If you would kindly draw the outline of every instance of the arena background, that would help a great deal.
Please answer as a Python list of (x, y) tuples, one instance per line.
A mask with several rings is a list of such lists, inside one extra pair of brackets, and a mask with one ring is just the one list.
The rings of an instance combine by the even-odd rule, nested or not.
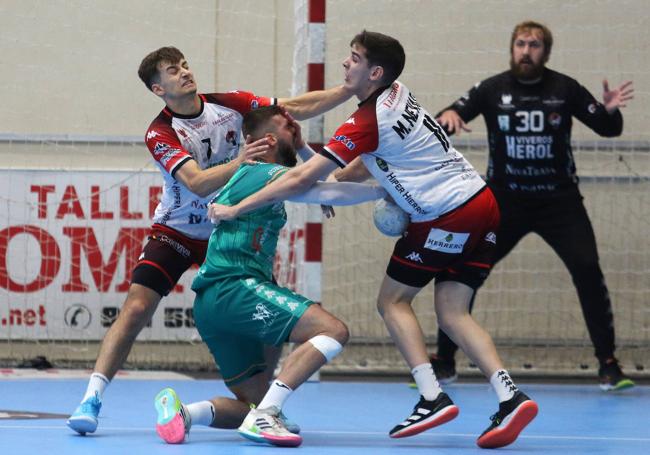
[[(142, 142), (144, 131), (163, 105), (137, 78), (136, 70), (144, 54), (165, 44), (181, 48), (195, 73), (201, 92), (247, 89), (261, 95), (289, 96), (292, 83), (292, 63), (294, 43), (294, 6), (292, 1), (106, 1), (4, 1), (0, 5), (0, 40), (2, 47), (0, 166), (5, 191), (0, 196), (0, 230), (4, 235), (15, 225), (36, 225), (52, 234), (63, 252), (59, 280), (43, 292), (9, 290), (9, 282), (31, 281), (39, 271), (27, 270), (35, 249), (28, 239), (23, 246), (4, 241), (0, 303), (0, 358), (4, 365), (19, 365), (41, 354), (58, 366), (91, 365), (95, 357), (100, 326), (71, 335), (66, 313), (71, 305), (85, 305), (96, 322), (102, 306), (119, 306), (125, 294), (114, 286), (124, 278), (122, 261), (109, 292), (99, 292), (92, 283), (84, 292), (63, 292), (61, 287), (74, 273), (62, 229), (79, 226), (80, 216), (39, 217), (31, 182), (40, 178), (56, 187), (47, 203), (50, 212), (56, 212), (68, 181), (81, 193), (97, 182), (107, 195), (128, 178), (134, 206), (146, 214), (147, 187), (162, 183)], [(598, 237), (602, 264), (613, 301), (619, 354), (625, 369), (635, 376), (646, 376), (650, 367), (650, 317), (648, 306), (650, 275), (650, 201), (650, 137), (648, 131), (650, 14), (646, 0), (522, 1), (327, 1), (325, 85), (329, 87), (342, 82), (342, 61), (348, 55), (350, 39), (363, 28), (390, 34), (402, 41), (408, 56), (402, 79), (412, 90), (421, 104), (434, 114), (479, 81), (508, 67), (510, 34), (515, 23), (529, 18), (547, 23), (556, 39), (548, 67), (572, 75), (600, 100), (604, 76), (615, 86), (631, 78), (637, 93), (624, 111), (625, 131), (621, 138), (604, 141), (576, 121), (573, 135), (582, 190)], [(475, 313), (495, 339), (510, 370), (521, 374), (594, 375), (597, 366), (570, 276), (549, 247), (532, 235), (499, 265), (480, 294)], [(350, 325), (354, 343), (325, 372), (403, 373), (407, 370), (376, 312), (374, 302), (392, 244), (370, 225), (371, 205), (339, 210), (337, 218), (324, 223), (322, 292), (324, 305)], [(173, 340), (145, 330), (128, 362), (135, 367), (212, 368), (210, 356), (190, 330), (181, 331)], [(481, 172), (485, 172), (486, 152), (484, 123), (480, 118), (471, 123), (473, 131), (453, 141)], [(434, 343), (436, 326), (430, 288), (415, 301), (425, 331)], [(354, 99), (325, 116), (325, 135), (330, 134), (356, 107)], [(191, 308), (190, 272), (182, 280), (186, 290), (163, 305)], [(118, 220), (93, 225), (102, 244), (102, 232), (113, 235), (103, 248), (104, 258), (110, 253)], [(127, 226), (132, 228), (148, 226), (147, 214)], [(460, 360), (460, 372), (477, 373), (465, 359)], [(47, 326), (42, 326), (38, 311), (47, 304)], [(102, 210), (111, 210), (109, 198), (102, 201)], [(89, 208), (90, 192), (82, 205)]]

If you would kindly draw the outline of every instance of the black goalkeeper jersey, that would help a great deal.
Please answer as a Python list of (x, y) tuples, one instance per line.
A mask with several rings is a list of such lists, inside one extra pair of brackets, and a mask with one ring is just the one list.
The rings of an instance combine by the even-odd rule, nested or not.
[(624, 121), (619, 110), (610, 115), (588, 90), (570, 77), (546, 68), (540, 82), (532, 84), (522, 84), (508, 70), (476, 84), (469, 92), (446, 109), (454, 109), (466, 123), (480, 114), (484, 117), (488, 131), (489, 155), (487, 178), (490, 186), (497, 189), (535, 197), (577, 191), (578, 179), (571, 147), (572, 116), (575, 117), (601, 136), (611, 137), (621, 135)]

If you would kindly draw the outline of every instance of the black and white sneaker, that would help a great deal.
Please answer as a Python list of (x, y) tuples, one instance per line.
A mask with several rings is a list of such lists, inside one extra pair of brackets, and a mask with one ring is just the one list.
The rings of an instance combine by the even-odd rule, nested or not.
[(477, 441), (477, 445), (482, 448), (496, 448), (508, 445), (515, 441), (522, 430), (534, 419), (538, 412), (538, 405), (521, 391), (517, 391), (511, 399), (500, 403), (498, 412), (491, 416), (492, 423), (481, 435)]
[(459, 410), (446, 393), (441, 392), (435, 400), (431, 401), (426, 400), (421, 396), (419, 401), (414, 408), (412, 414), (403, 422), (395, 426), (389, 433), (390, 438), (399, 438), (411, 436), (445, 423), (455, 418), (458, 414)]

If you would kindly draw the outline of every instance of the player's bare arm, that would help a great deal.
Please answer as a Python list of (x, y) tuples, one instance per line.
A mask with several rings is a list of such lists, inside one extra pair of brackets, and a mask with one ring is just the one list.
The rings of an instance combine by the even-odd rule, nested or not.
[(242, 163), (254, 160), (263, 156), (269, 151), (267, 138), (262, 138), (251, 143), (248, 138), (239, 156), (231, 162), (203, 170), (199, 166), (196, 161), (192, 160), (187, 161), (175, 174), (175, 178), (185, 185), (190, 191), (199, 196), (204, 197), (209, 195), (226, 184)]
[(321, 155), (316, 155), (308, 161), (288, 171), (282, 176), (258, 192), (246, 198), (234, 206), (215, 204), (209, 204), (208, 217), (215, 222), (233, 219), (242, 214), (247, 213), (260, 207), (286, 200), (292, 196), (306, 191), (320, 179), (325, 177), (337, 167), (335, 163)]
[(452, 109), (449, 109), (442, 112), (440, 116), (435, 119), (446, 130), (448, 134), (453, 134), (460, 135), (461, 131), (471, 132), (471, 130), (456, 111)]
[(634, 98), (634, 89), (632, 81), (626, 81), (618, 87), (613, 89), (609, 89), (609, 84), (606, 78), (603, 82), (603, 104), (608, 113), (612, 114), (618, 109), (626, 106), (626, 102)]
[(352, 93), (342, 85), (330, 89), (313, 91), (291, 98), (282, 98), (278, 99), (278, 104), (283, 107), (297, 120), (304, 120), (321, 114), (337, 106), (352, 97)]
[(328, 179), (328, 181), (349, 182), (363, 182), (373, 176), (368, 170), (362, 160), (358, 157), (348, 164), (345, 168), (339, 169), (333, 172)]

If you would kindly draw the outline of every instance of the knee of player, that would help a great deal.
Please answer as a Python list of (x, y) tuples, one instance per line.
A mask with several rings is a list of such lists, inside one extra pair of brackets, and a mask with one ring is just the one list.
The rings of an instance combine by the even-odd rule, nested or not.
[(320, 334), (331, 338), (337, 341), (342, 346), (346, 344), (349, 339), (349, 330), (345, 323), (338, 319), (332, 318), (323, 329)]
[(135, 298), (129, 297), (124, 303), (120, 312), (120, 317), (126, 318), (130, 322), (136, 325), (140, 323), (146, 323), (151, 316), (151, 311), (152, 303), (142, 298)]
[[(327, 334), (324, 333), (314, 336), (307, 341), (326, 358), (326, 362), (330, 362), (335, 357), (342, 351), (344, 343), (347, 342), (347, 337), (341, 342), (335, 338)], [(346, 329), (346, 335), (347, 333), (347, 327)]]
[(394, 308), (396, 308), (391, 305), (395, 303), (397, 303), (391, 300), (380, 295), (377, 300), (376, 304), (377, 310), (382, 318)]
[(440, 329), (447, 333), (454, 333), (454, 328), (457, 324), (459, 320), (462, 315), (456, 312), (444, 311), (440, 311), (436, 311), (438, 325)]
[(333, 338), (337, 340), (341, 345), (345, 345), (348, 341), (350, 336), (350, 332), (346, 324), (339, 320), (337, 320), (333, 328)]

